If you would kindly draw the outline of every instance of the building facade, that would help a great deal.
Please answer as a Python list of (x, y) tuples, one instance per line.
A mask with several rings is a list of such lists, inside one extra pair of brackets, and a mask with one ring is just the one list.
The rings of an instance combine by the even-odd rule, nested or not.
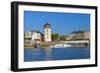
[(32, 30), (31, 32), (25, 32), (24, 35), (24, 45), (28, 46), (36, 43), (41, 43), (39, 42), (43, 41), (43, 34), (40, 32), (36, 30)]
[(24, 45), (32, 44), (32, 33), (30, 32), (25, 32), (24, 35)]
[(51, 42), (52, 41), (51, 36), (51, 28), (50, 24), (46, 23), (44, 26), (44, 41), (47, 42)]
[(42, 41), (43, 35), (42, 33), (36, 30), (33, 30), (32, 33), (32, 43), (40, 43)]
[(90, 31), (77, 31), (73, 33), (72, 33), (66, 37), (66, 40), (90, 40)]
[(90, 40), (90, 31), (88, 31), (84, 33), (84, 39)]

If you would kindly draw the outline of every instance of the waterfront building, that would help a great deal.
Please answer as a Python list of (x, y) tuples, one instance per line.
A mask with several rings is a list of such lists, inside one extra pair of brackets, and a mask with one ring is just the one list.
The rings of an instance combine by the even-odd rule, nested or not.
[(66, 40), (90, 40), (90, 31), (75, 31), (70, 34), (66, 36)]
[(47, 42), (51, 42), (52, 41), (51, 38), (52, 40), (51, 35), (51, 28), (50, 24), (46, 23), (44, 26), (44, 41)]
[(40, 31), (34, 30), (32, 32), (32, 43), (40, 43), (43, 39), (43, 35)]
[(25, 32), (24, 35), (24, 44), (27, 45), (32, 44), (32, 33), (30, 32)]
[(24, 44), (25, 46), (29, 46), (30, 44), (30, 46), (35, 43), (41, 43), (39, 42), (43, 41), (43, 34), (40, 32), (36, 30), (33, 30), (29, 32), (25, 32), (24, 35)]
[(84, 39), (89, 40), (90, 40), (90, 31), (86, 31), (88, 32), (84, 32)]

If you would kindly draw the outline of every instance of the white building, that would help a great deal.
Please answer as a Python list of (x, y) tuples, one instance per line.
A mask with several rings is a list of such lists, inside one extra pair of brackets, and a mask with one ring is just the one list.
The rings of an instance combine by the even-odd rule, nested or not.
[(43, 38), (43, 34), (40, 32), (36, 30), (34, 30), (30, 32), (25, 32), (24, 35), (24, 42), (25, 44), (29, 44), (40, 43), (41, 42)]
[(42, 41), (42, 37), (43, 37), (41, 32), (37, 31), (38, 30), (33, 30), (32, 33), (32, 42), (35, 43), (40, 43)]
[(27, 44), (32, 44), (32, 33), (30, 32), (25, 32), (24, 35), (24, 43)]
[(44, 40), (45, 42), (49, 42), (52, 41), (51, 36), (51, 28), (50, 24), (46, 23), (44, 26)]

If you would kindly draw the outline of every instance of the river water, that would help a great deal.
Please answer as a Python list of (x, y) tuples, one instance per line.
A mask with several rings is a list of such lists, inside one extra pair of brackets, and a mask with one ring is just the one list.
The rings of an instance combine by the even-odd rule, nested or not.
[(44, 48), (46, 49), (42, 48), (25, 48), (24, 51), (24, 61), (26, 62), (37, 61), (41, 61), (56, 60), (66, 60), (81, 59), (86, 59), (90, 58), (90, 48), (46, 48), (48, 49)]

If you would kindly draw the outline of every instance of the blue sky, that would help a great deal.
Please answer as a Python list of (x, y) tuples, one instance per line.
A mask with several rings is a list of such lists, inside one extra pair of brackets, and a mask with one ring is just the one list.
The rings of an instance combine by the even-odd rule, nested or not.
[(43, 26), (46, 22), (47, 23), (51, 24), (52, 32), (53, 33), (57, 33), (65, 35), (70, 33), (74, 31), (81, 30), (90, 30), (90, 14), (84, 14), (80, 13), (82, 14), (78, 13), (60, 13), (56, 12), (58, 13), (54, 12), (40, 12), (28, 11), (24, 11), (24, 32), (30, 31), (36, 29), (34, 30), (38, 30), (42, 32), (43, 34)]

